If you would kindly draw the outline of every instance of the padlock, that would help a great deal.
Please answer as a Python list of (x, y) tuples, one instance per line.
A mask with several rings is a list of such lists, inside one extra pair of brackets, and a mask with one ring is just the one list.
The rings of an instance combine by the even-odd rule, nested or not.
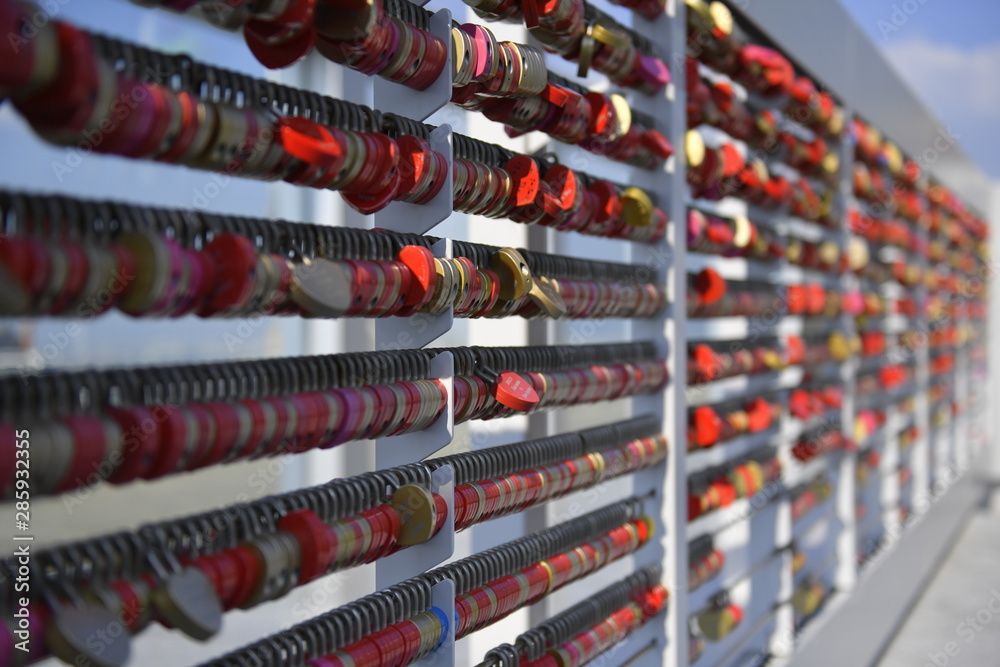
[(336, 550), (333, 534), (328, 525), (323, 522), (320, 517), (310, 510), (305, 509), (287, 513), (279, 519), (277, 526), (280, 530), (288, 532), (299, 542), (300, 564), (296, 584), (302, 585), (326, 573), (334, 561)]
[(312, 50), (316, 40), (316, 29), (312, 26), (317, 0), (287, 0), (282, 3), (284, 11), (279, 14), (268, 16), (258, 12), (256, 16), (244, 23), (243, 32), (245, 41), (257, 60), (270, 69), (288, 67), (306, 56)]
[[(130, 656), (129, 635), (121, 627), (117, 614), (100, 604), (88, 603), (75, 593), (75, 600), (66, 606), (55, 600), (49, 600), (50, 616), (45, 626), (44, 641), (51, 654), (65, 662), (76, 664), (83, 661), (102, 667), (120, 667), (126, 664)], [(108, 628), (119, 628), (119, 632), (112, 637)], [(92, 640), (99, 636), (108, 638), (97, 643)]]
[(151, 600), (157, 616), (171, 627), (177, 628), (190, 637), (204, 641), (218, 632), (222, 622), (222, 608), (211, 582), (202, 570), (192, 567), (186, 567), (176, 572), (165, 573), (162, 579), (152, 591)]
[(402, 546), (409, 546), (426, 542), (434, 535), (437, 522), (437, 509), (432, 496), (426, 489), (417, 485), (410, 484), (399, 487), (392, 495), (392, 506), (400, 517), (401, 528), (396, 542)]
[(709, 639), (716, 642), (720, 641), (733, 631), (733, 629), (741, 623), (743, 616), (742, 610), (734, 604), (725, 604), (725, 605), (705, 611), (698, 615), (698, 626), (702, 633)]
[(315, 25), (317, 35), (316, 48), (325, 57), (367, 74), (377, 74), (417, 90), (424, 90), (443, 73), (448, 49), (438, 37), (406, 22), (387, 16), (379, 0), (359, 4), (339, 3), (323, 0), (317, 3)]

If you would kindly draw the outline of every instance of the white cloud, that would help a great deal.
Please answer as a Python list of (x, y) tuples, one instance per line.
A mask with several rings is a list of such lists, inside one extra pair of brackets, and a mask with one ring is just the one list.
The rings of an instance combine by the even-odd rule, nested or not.
[(1000, 106), (1000, 43), (972, 48), (936, 43), (920, 35), (892, 41), (883, 46), (888, 58), (919, 95), (940, 117), (949, 118), (955, 114), (994, 118)]

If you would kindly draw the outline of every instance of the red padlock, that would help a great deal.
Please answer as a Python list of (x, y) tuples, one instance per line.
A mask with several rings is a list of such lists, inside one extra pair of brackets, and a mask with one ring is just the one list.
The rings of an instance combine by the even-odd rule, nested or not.
[(260, 63), (271, 69), (288, 67), (303, 58), (310, 53), (316, 42), (317, 35), (313, 23), (316, 0), (288, 0), (284, 12), (273, 19), (263, 20), (255, 18), (245, 22), (243, 30), (244, 38), (250, 50)]
[(716, 270), (707, 267), (695, 276), (695, 289), (700, 303), (708, 305), (719, 301), (726, 293), (726, 282)]

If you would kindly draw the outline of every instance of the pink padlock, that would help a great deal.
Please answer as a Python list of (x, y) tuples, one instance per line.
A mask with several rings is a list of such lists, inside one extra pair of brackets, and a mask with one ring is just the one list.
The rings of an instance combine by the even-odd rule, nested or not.
[(864, 298), (860, 291), (850, 291), (842, 294), (841, 299), (841, 306), (844, 312), (850, 315), (855, 316), (860, 315), (864, 310)]
[(458, 28), (472, 38), (473, 45), (472, 54), (476, 59), (471, 63), (472, 69), (472, 80), (476, 81), (484, 77), (488, 76), (493, 69), (494, 61), (493, 63), (494, 56), (490, 48), (490, 39), (486, 32), (482, 27), (475, 24), (463, 24)]
[(656, 57), (647, 55), (641, 55), (641, 57), (636, 59), (632, 74), (643, 82), (652, 92), (656, 92), (664, 88), (671, 80), (671, 75), (668, 66), (660, 59)]

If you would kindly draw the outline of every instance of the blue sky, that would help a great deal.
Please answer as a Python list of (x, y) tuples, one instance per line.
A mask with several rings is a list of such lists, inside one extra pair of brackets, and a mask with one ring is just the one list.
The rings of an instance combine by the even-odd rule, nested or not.
[(954, 128), (966, 153), (995, 180), (1000, 180), (1000, 56), (1000, 2), (992, 0), (841, 0), (859, 24), (931, 110), (943, 123)]

